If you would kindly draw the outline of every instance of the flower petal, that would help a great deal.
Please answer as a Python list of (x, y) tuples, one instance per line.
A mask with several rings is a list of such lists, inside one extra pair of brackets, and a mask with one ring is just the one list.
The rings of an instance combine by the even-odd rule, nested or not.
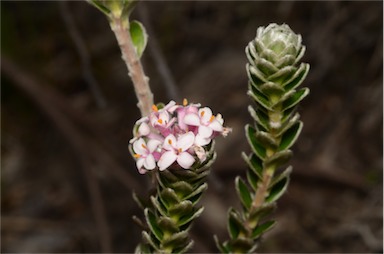
[(144, 174), (148, 171), (146, 169), (142, 168), (137, 170), (139, 171), (138, 172), (141, 174)]
[(195, 137), (195, 144), (198, 146), (204, 146), (210, 143), (211, 141), (211, 139), (202, 137), (201, 135), (197, 134)]
[(172, 151), (176, 149), (176, 144), (177, 142), (176, 138), (173, 134), (169, 134), (171, 135), (168, 135), (165, 139), (163, 143), (163, 148), (167, 150)]
[(189, 169), (195, 161), (195, 159), (190, 153), (186, 152), (181, 152), (177, 157), (177, 163), (182, 167), (185, 169)]
[(201, 125), (200, 124), (200, 120), (199, 116), (193, 113), (188, 113), (190, 114), (185, 115), (184, 119), (184, 123), (188, 125), (197, 126)]
[(150, 133), (150, 129), (147, 123), (146, 122), (142, 122), (139, 127), (138, 130), (138, 135), (141, 136), (146, 136)]
[(158, 162), (158, 164), (159, 170), (163, 171), (175, 162), (177, 158), (177, 155), (172, 151), (167, 151), (161, 156)]
[(145, 158), (144, 163), (144, 167), (148, 170), (153, 170), (156, 166), (156, 164), (154, 156), (151, 154), (150, 154)]
[(176, 105), (176, 102), (172, 100), (166, 105), (165, 105), (163, 109), (166, 110), (168, 110), (169, 111), (172, 107)]
[(213, 130), (217, 132), (221, 132), (223, 131), (223, 127), (221, 123), (217, 120), (215, 119), (207, 126), (209, 127)]
[(148, 141), (147, 144), (148, 149), (150, 153), (153, 153), (161, 143), (160, 141), (155, 139), (152, 139)]
[(180, 136), (179, 137), (177, 141), (177, 149), (181, 149), (183, 152), (189, 149), (194, 143), (195, 136), (191, 131)]
[(201, 162), (204, 162), (205, 161), (207, 157), (207, 153), (203, 147), (199, 146), (195, 145), (197, 146), (194, 146), (194, 149), (195, 153)]
[(138, 160), (137, 158), (136, 165), (139, 171), (143, 169), (143, 165), (144, 165), (145, 158), (139, 158)]
[(201, 125), (203, 126), (199, 126), (198, 130), (198, 134), (205, 138), (207, 138), (211, 137), (212, 133), (213, 135), (213, 130), (209, 127), (205, 126)]
[(205, 124), (209, 122), (212, 116), (212, 110), (210, 108), (206, 107), (199, 109), (199, 115), (202, 123), (206, 123)]
[(169, 113), (166, 111), (161, 111), (163, 112), (159, 113), (159, 118), (158, 116), (157, 124), (162, 125), (160, 126), (165, 126), (169, 121)]
[(147, 154), (147, 151), (145, 142), (143, 138), (140, 138), (134, 142), (133, 145), (133, 149), (136, 154), (141, 154), (139, 155)]

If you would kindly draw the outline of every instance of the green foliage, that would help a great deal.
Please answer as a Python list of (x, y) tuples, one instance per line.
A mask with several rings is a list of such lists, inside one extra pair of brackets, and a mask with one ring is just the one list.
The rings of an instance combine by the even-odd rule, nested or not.
[(132, 41), (135, 47), (137, 55), (140, 58), (147, 44), (148, 36), (143, 25), (138, 21), (134, 21), (136, 20), (130, 22), (130, 34), (132, 38)]
[[(210, 167), (216, 157), (214, 150), (214, 142), (212, 141), (208, 146), (208, 151), (207, 159), (202, 163), (196, 162), (191, 169), (186, 169), (176, 168), (153, 172), (156, 176), (158, 184), (156, 194), (150, 197), (150, 204), (147, 204), (144, 210), (145, 218), (148, 230), (143, 232), (143, 243), (136, 248), (136, 253), (181, 253), (185, 252), (192, 247), (193, 242), (189, 237), (188, 233), (192, 225), (193, 220), (200, 216), (203, 211), (203, 207), (199, 207), (198, 203), (203, 193), (207, 188), (206, 177), (209, 173)], [(136, 197), (140, 205), (144, 203)]]
[(278, 170), (288, 162), (292, 156), (291, 148), (297, 140), (303, 126), (295, 107), (310, 93), (308, 88), (297, 89), (308, 74), (309, 65), (305, 63), (299, 63), (305, 52), (305, 48), (301, 43), (301, 36), (296, 34), (286, 25), (269, 24), (266, 28), (262, 27), (257, 30), (256, 38), (248, 44), (245, 51), (249, 62), (246, 66), (249, 81), (248, 86), (248, 94), (255, 103), (256, 107), (249, 106), (248, 110), (254, 121), (253, 125), (249, 124), (245, 125), (245, 135), (252, 151), (249, 155), (243, 153), (242, 156), (248, 166), (247, 177), (247, 183), (238, 176), (235, 181), (236, 190), (242, 205), (242, 211), (237, 211), (232, 207), (228, 213), (228, 230), (230, 239), (221, 244), (215, 236), (218, 249), (223, 253), (251, 253), (256, 249), (263, 234), (269, 230), (275, 225), (275, 221), (269, 218), (276, 206), (276, 202), (284, 193), (288, 187), (290, 174), (292, 170), (291, 166), (282, 171)]
[(98, 9), (103, 13), (109, 18), (120, 18), (127, 19), (137, 2), (137, 0), (88, 0), (86, 1)]

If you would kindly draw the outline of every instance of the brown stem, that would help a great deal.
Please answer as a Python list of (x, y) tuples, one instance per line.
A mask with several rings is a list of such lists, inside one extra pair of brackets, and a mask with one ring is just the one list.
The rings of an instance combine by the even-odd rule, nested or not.
[(252, 208), (250, 209), (255, 209), (261, 206), (265, 201), (265, 199), (268, 194), (268, 188), (274, 172), (274, 168), (269, 168), (264, 172), (262, 181), (259, 187), (256, 192), (255, 197), (252, 203)]
[(128, 20), (124, 20), (119, 17), (110, 17), (110, 25), (112, 30), (115, 34), (117, 40), (122, 53), (122, 58), (126, 64), (129, 71), (129, 75), (132, 80), (138, 101), (138, 106), (140, 110), (142, 116), (147, 116), (150, 114), (153, 103), (153, 95), (150, 89), (148, 82), (148, 77), (146, 77), (144, 72), (140, 61), (135, 49), (131, 36), (129, 32), (129, 24)]

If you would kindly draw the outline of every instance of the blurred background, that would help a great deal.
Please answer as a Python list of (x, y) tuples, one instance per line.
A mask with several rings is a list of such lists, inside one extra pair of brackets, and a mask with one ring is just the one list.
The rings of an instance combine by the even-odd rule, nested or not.
[[(383, 223), (383, 1), (272, 1), (221, 2), (217, 1), (143, 1), (136, 6), (132, 18), (143, 22), (149, 33), (149, 44), (142, 59), (156, 102), (181, 101), (184, 97), (211, 107), (215, 113), (220, 112), (233, 133), (217, 142), (218, 157), (209, 179), (209, 187), (200, 203), (206, 207), (203, 215), (195, 222), (192, 232), (195, 244), (191, 252), (217, 252), (212, 235), (217, 234), (221, 240), (226, 239), (226, 213), (229, 206), (239, 207), (234, 188), (235, 175), (245, 176), (246, 166), (239, 154), (250, 151), (243, 132), (244, 125), (252, 121), (246, 108), (252, 101), (246, 96), (247, 85), (245, 47), (255, 36), (257, 27), (272, 23), (286, 23), (297, 33), (302, 35), (307, 52), (303, 60), (312, 66), (304, 85), (312, 91), (298, 109), (304, 123), (304, 129), (296, 145), (291, 163), (294, 168), (287, 193), (279, 201), (275, 217), (279, 224), (265, 236), (259, 252), (383, 253)], [(1, 1), (1, 240), (1, 251), (23, 253), (88, 252), (132, 252), (141, 238), (141, 228), (132, 221), (132, 215), (142, 216), (142, 212), (132, 198), (132, 191), (145, 195), (149, 187), (147, 176), (139, 175), (126, 146), (132, 135), (131, 127), (139, 117), (136, 98), (115, 38), (104, 15), (84, 1)]]

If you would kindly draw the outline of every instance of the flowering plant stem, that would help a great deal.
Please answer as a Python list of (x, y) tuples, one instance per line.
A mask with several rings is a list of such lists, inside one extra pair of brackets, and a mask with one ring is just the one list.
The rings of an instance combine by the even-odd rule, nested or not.
[(199, 216), (203, 212), (203, 207), (198, 207), (197, 204), (203, 193), (207, 188), (206, 177), (209, 173), (211, 163), (213, 163), (215, 156), (213, 142), (209, 147), (209, 154), (205, 163), (196, 168), (187, 169), (175, 168), (168, 170), (152, 172), (156, 175), (158, 184), (156, 194), (150, 197), (151, 204), (147, 206), (144, 210), (147, 225), (149, 229), (143, 232), (143, 237), (145, 241), (137, 247), (136, 253), (184, 253), (192, 246), (193, 242), (189, 237), (189, 233), (193, 220)]
[(300, 116), (295, 109), (298, 104), (309, 92), (308, 87), (296, 90), (305, 78), (309, 70), (309, 65), (305, 63), (299, 63), (305, 52), (305, 48), (301, 43), (301, 36), (296, 34), (286, 25), (269, 24), (269, 26), (258, 28), (256, 38), (246, 46), (246, 54), (249, 62), (246, 67), (249, 80), (248, 94), (256, 104), (256, 109), (249, 105), (249, 111), (254, 120), (254, 125), (245, 125), (245, 131), (248, 142), (252, 150), (251, 154), (247, 155), (243, 152), (243, 157), (249, 167), (247, 171), (247, 183), (237, 176), (235, 183), (236, 189), (243, 208), (239, 211), (231, 208), (228, 213), (228, 228), (230, 239), (221, 244), (215, 237), (218, 248), (224, 253), (250, 253), (254, 252), (263, 234), (275, 225), (275, 221), (269, 218), (276, 205), (276, 201), (283, 195), (287, 188), (292, 167), (288, 166), (285, 170), (281, 169), (290, 159), (293, 153), (290, 149), (297, 139), (304, 124), (299, 120)]
[(151, 91), (148, 83), (149, 79), (145, 74), (141, 63), (139, 57), (137, 53), (129, 31), (129, 22), (128, 18), (118, 17), (112, 15), (109, 20), (110, 22), (110, 26), (115, 35), (122, 53), (122, 57), (129, 71), (129, 75), (132, 80), (138, 101), (138, 106), (140, 110), (142, 116), (147, 116), (150, 114), (153, 103), (153, 95)]

